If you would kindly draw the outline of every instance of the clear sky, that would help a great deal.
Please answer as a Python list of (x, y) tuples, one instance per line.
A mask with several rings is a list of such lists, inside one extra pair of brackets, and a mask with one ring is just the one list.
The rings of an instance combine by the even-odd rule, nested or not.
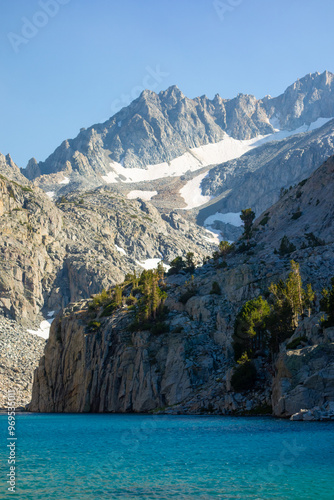
[(217, 93), (228, 99), (241, 92), (253, 94), (259, 98), (268, 94), (276, 96), (299, 77), (311, 72), (328, 70), (334, 72), (334, 32), (333, 28), (334, 0), (53, 0), (3, 0), (1, 4), (0, 41), (1, 66), (0, 87), (0, 153), (10, 153), (16, 163), (23, 168), (32, 156), (43, 161), (64, 139), (76, 137), (80, 128), (104, 121), (138, 95), (144, 86), (158, 92), (176, 83), (188, 98), (205, 94), (211, 98)]

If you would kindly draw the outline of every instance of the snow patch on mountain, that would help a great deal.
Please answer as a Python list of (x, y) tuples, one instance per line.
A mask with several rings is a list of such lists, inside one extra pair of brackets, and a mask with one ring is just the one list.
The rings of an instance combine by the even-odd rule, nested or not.
[(206, 196), (202, 195), (201, 184), (202, 180), (206, 177), (207, 173), (205, 173), (198, 176), (187, 182), (183, 188), (179, 192), (185, 201), (187, 205), (185, 208), (187, 210), (200, 206), (206, 203), (213, 198), (210, 196)]
[[(243, 223), (240, 218), (240, 213), (224, 213), (216, 212), (216, 213), (206, 218), (204, 222), (204, 227), (208, 232), (212, 234), (218, 239), (218, 243), (224, 239), (220, 230), (213, 227), (214, 223), (218, 221), (222, 222), (226, 224), (230, 224), (234, 226), (239, 227), (243, 226)], [(228, 240), (229, 243), (233, 243), (234, 241)]]
[(273, 127), (275, 129), (275, 133), (267, 136), (260, 140), (258, 146), (268, 142), (273, 141), (278, 141), (292, 136), (298, 134), (312, 131), (323, 126), (328, 122), (333, 119), (333, 117), (329, 118), (319, 118), (314, 122), (308, 125), (306, 123), (297, 129), (291, 131), (285, 130), (281, 130), (277, 127), (279, 127), (279, 121), (277, 117), (273, 117), (270, 121), (270, 123)]
[(30, 333), (34, 335), (36, 335), (45, 339), (48, 339), (51, 325), (54, 318), (50, 318), (46, 320), (44, 320), (42, 321), (38, 330), (33, 330), (27, 329), (28, 333)]
[(216, 213), (210, 216), (206, 219), (205, 218), (204, 225), (205, 227), (209, 226), (209, 227), (216, 221), (220, 221), (226, 224), (229, 224), (233, 225), (237, 227), (242, 227), (243, 223), (240, 218), (240, 213), (224, 213), (216, 212)]
[(203, 167), (220, 163), (239, 157), (251, 149), (258, 146), (260, 142), (266, 136), (261, 136), (248, 140), (236, 140), (226, 134), (224, 139), (214, 144), (209, 144), (191, 149), (181, 156), (176, 158), (170, 162), (165, 162), (153, 165), (148, 165), (146, 169), (134, 168), (124, 168), (120, 163), (114, 162), (109, 163), (112, 171), (102, 177), (106, 183), (112, 183), (123, 182), (128, 183), (135, 182), (150, 181), (166, 177), (175, 177), (183, 175), (189, 171), (193, 172)]
[(122, 254), (127, 255), (126, 251), (122, 248), (118, 246), (115, 244), (115, 247), (118, 252)]
[(65, 178), (61, 181), (57, 183), (60, 184), (66, 185), (69, 184), (70, 180), (68, 177), (63, 177)]
[[(161, 261), (161, 258), (152, 258), (142, 261), (136, 261), (138, 265), (142, 267), (146, 270), (149, 270), (156, 269), (158, 265)], [(170, 270), (170, 266), (166, 264), (163, 263), (163, 265), (166, 271)]]
[[(106, 175), (101, 178), (107, 183), (130, 183), (150, 181), (168, 177), (178, 177), (183, 175), (188, 172), (195, 172), (201, 168), (222, 163), (239, 157), (247, 152), (268, 142), (281, 140), (296, 134), (312, 131), (324, 125), (334, 118), (320, 118), (308, 125), (305, 124), (297, 129), (291, 131), (285, 130), (279, 130), (279, 119), (275, 116), (270, 121), (276, 132), (265, 136), (258, 136), (249, 140), (237, 140), (225, 134), (224, 139), (216, 143), (206, 145), (191, 149), (181, 156), (169, 162), (164, 162), (159, 164), (149, 165), (145, 169), (137, 168), (124, 168), (124, 159), (119, 163), (112, 161), (109, 166), (113, 169)], [(201, 183), (206, 174), (202, 174), (187, 182), (180, 190), (180, 195), (184, 198), (186, 205), (185, 209), (189, 210), (207, 203), (212, 197), (202, 195)], [(128, 199), (141, 198), (148, 201), (158, 193), (155, 191), (144, 191), (135, 190), (127, 194)]]

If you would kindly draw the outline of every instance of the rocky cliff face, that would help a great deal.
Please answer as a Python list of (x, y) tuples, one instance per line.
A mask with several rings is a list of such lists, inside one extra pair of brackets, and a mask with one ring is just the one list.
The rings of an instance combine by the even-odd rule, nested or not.
[[(208, 335), (203, 328), (199, 331), (189, 331), (186, 341), (184, 333), (153, 336), (146, 332), (129, 333), (126, 329), (128, 318), (121, 312), (105, 323), (102, 330), (97, 334), (87, 333), (87, 313), (86, 304), (81, 302), (67, 308), (64, 316), (55, 321), (45, 357), (43, 357), (36, 375), (33, 397), (30, 408), (40, 411), (73, 412), (145, 412), (161, 407), (177, 404), (193, 393), (198, 386), (209, 380), (223, 361), (224, 356), (220, 348)], [(196, 363), (190, 361), (191, 353), (196, 352)]]
[(57, 272), (57, 263), (61, 260), (64, 252), (57, 237), (62, 230), (62, 214), (47, 198), (43, 192), (39, 191), (33, 192), (31, 187), (18, 184), (3, 177), (0, 180), (0, 217), (1, 221), (0, 230), (0, 269), (0, 312), (13, 318), (19, 317), (22, 323), (28, 324), (38, 313), (43, 306), (43, 292), (54, 282)]
[[(88, 302), (84, 301), (69, 305), (63, 316), (55, 318), (45, 353), (35, 374), (32, 402), (29, 407), (30, 411), (61, 412), (144, 412), (162, 409), (173, 412), (192, 412), (198, 413), (209, 411), (223, 413), (242, 409), (249, 410), (255, 407), (270, 403), (270, 390), (254, 391), (248, 398), (234, 397), (226, 372), (234, 364), (231, 360), (231, 337), (233, 329), (233, 317), (240, 301), (249, 296), (252, 270), (247, 268), (217, 272), (209, 268), (209, 275), (205, 280), (200, 272), (195, 278), (193, 286), (198, 287), (198, 294), (184, 304), (179, 299), (187, 289), (187, 282), (191, 275), (170, 278), (167, 282), (172, 291), (166, 303), (170, 311), (168, 317), (169, 333), (153, 334), (147, 331), (130, 333), (129, 326), (133, 318), (127, 307), (110, 318), (96, 317), (102, 326), (93, 334), (88, 326), (93, 317)], [(214, 296), (210, 294), (213, 276), (223, 285), (226, 296)], [(258, 389), (264, 382), (263, 377), (259, 382)], [(266, 381), (270, 386), (270, 377)]]
[[(134, 314), (126, 305), (110, 317), (105, 317), (100, 310), (92, 312), (87, 301), (72, 304), (57, 318), (52, 326), (50, 339), (35, 375), (30, 411), (146, 411), (163, 409), (167, 412), (255, 413), (272, 403), (275, 416), (288, 416), (308, 405), (316, 406), (333, 400), (333, 336), (331, 331), (320, 332), (319, 316), (303, 320), (292, 338), (281, 345), (280, 353), (272, 366), (261, 354), (255, 361), (259, 375), (254, 389), (237, 394), (230, 385), (233, 366), (232, 336), (236, 314), (245, 301), (265, 293), (269, 284), (287, 276), (291, 257), (299, 263), (304, 284), (310, 282), (318, 295), (334, 273), (333, 200), (329, 194), (333, 188), (334, 157), (332, 157), (312, 175), (309, 180), (286, 193), (284, 197), (256, 222), (251, 251), (233, 253), (226, 258), (227, 266), (217, 266), (212, 260), (195, 271), (193, 281), (188, 273), (167, 278), (168, 333), (130, 332), (129, 326)], [(280, 256), (276, 251), (282, 238), (287, 235), (294, 239), (295, 250), (287, 256)], [(292, 351), (288, 346), (289, 341), (301, 337), (303, 344)], [(88, 325), (92, 319), (99, 322), (97, 330), (92, 331)]]
[(291, 350), (283, 347), (276, 363), (277, 372), (273, 382), (272, 396), (273, 404), (273, 413), (277, 416), (291, 416), (303, 410), (309, 410), (318, 409), (319, 417), (321, 416), (321, 408), (329, 402), (334, 402), (334, 328), (322, 329), (319, 325), (319, 318), (312, 318), (312, 320), (305, 321), (299, 326), (291, 340), (302, 339), (297, 349)]
[(213, 246), (207, 238), (207, 233), (195, 225), (188, 222), (175, 213), (168, 214), (165, 221), (150, 203), (142, 200), (127, 200), (122, 196), (107, 189), (68, 197), (55, 204), (39, 189), (29, 184), (22, 185), (0, 176), (0, 312), (29, 326), (42, 313), (52, 310), (57, 311), (70, 302), (81, 299), (123, 280), (127, 272), (143, 269), (148, 259), (161, 259), (167, 262), (185, 252), (192, 251), (199, 260), (212, 251)]

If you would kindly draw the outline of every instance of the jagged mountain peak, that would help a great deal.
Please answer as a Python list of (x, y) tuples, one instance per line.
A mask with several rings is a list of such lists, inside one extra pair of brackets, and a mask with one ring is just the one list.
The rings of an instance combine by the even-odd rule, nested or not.
[(334, 74), (326, 70), (322, 73), (318, 72), (308, 74), (301, 78), (299, 78), (284, 91), (283, 95), (285, 94), (292, 93), (296, 91), (301, 92), (308, 92), (315, 87), (318, 89), (323, 89), (326, 87), (331, 87), (334, 78)]
[(164, 91), (159, 92), (159, 96), (162, 96), (163, 98), (167, 97), (174, 96), (181, 99), (185, 97), (184, 95), (177, 85), (173, 85), (169, 87)]
[(11, 157), (10, 154), (4, 155), (0, 153), (0, 174), (6, 178), (20, 183), (21, 184), (25, 184), (28, 182), (26, 176), (22, 175), (19, 168), (15, 163)]
[[(297, 130), (305, 124), (309, 125), (321, 118), (329, 118), (334, 116), (334, 94), (332, 90), (333, 75), (328, 72), (307, 75), (288, 88), (279, 97), (258, 99), (251, 94), (239, 93), (234, 99), (224, 99), (217, 94), (211, 101), (206, 95), (192, 99), (186, 97), (176, 84), (158, 93), (147, 89), (142, 92), (140, 96), (105, 122), (81, 131), (75, 139), (64, 141), (46, 161), (31, 165), (23, 173), (32, 180), (40, 175), (66, 172), (71, 174), (70, 181), (76, 182), (76, 187), (89, 188), (108, 182), (119, 182), (127, 176), (121, 168), (134, 168), (147, 169), (148, 166), (170, 162), (182, 156), (192, 149), (222, 141), (227, 135), (236, 140), (248, 140), (260, 136), (273, 134), (277, 128), (289, 131)], [(62, 188), (51, 182), (46, 190), (58, 193)], [(115, 180), (114, 163), (118, 164)], [(213, 163), (201, 163), (203, 167)], [(224, 162), (223, 158), (215, 163)], [(117, 172), (121, 172), (122, 178)]]

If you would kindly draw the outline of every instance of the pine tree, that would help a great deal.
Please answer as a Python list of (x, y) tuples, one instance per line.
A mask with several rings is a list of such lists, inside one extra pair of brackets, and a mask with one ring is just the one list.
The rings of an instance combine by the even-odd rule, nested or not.
[(278, 284), (270, 284), (269, 291), (274, 295), (274, 305), (277, 310), (284, 308), (285, 311), (289, 310), (284, 303), (286, 302), (289, 306), (292, 314), (291, 321), (291, 327), (295, 329), (298, 325), (299, 316), (303, 314), (304, 310), (304, 299), (305, 293), (302, 287), (302, 282), (299, 268), (299, 264), (292, 260), (290, 263), (291, 265), (291, 271), (286, 282), (280, 280)]
[(143, 271), (140, 278), (139, 283), (142, 292), (142, 296), (138, 301), (135, 308), (136, 315), (135, 316), (135, 327), (139, 329), (144, 328), (150, 328), (161, 315), (163, 311), (164, 303), (167, 297), (167, 293), (161, 290), (159, 286), (161, 279), (161, 275), (158, 269), (154, 270)]
[(221, 241), (219, 244), (219, 249), (220, 255), (224, 257), (233, 250), (234, 246), (235, 245), (231, 244), (227, 241)]
[(233, 345), (236, 361), (245, 353), (250, 357), (257, 349), (264, 349), (267, 345), (268, 339), (268, 335), (266, 327), (266, 321), (270, 314), (270, 307), (267, 301), (262, 298), (262, 295), (257, 298), (246, 302), (237, 316), (235, 324), (233, 339)]
[(252, 211), (250, 207), (241, 211), (241, 213), (240, 217), (242, 221), (244, 224), (244, 235), (248, 243), (252, 233), (252, 228), (253, 222), (255, 218), (255, 212)]
[(307, 284), (307, 288), (305, 292), (304, 293), (304, 304), (308, 311), (308, 317), (310, 317), (311, 316), (312, 308), (315, 298), (315, 293), (312, 288), (311, 284)]
[(132, 283), (132, 287), (134, 288), (138, 288), (139, 280), (137, 276), (135, 269), (134, 272), (131, 278)]
[(287, 297), (291, 304), (293, 315), (294, 327), (296, 328), (298, 326), (298, 322), (299, 316), (303, 314), (304, 310), (303, 292), (301, 276), (300, 275), (299, 264), (292, 260), (291, 261), (291, 271), (289, 274), (288, 279), (286, 283), (286, 293)]
[(193, 258), (194, 260), (194, 253), (192, 252), (188, 252), (186, 255), (186, 270), (189, 272), (193, 272), (195, 268), (195, 264)]
[(158, 263), (157, 270), (159, 277), (159, 279), (162, 280), (164, 279), (165, 271), (164, 266), (162, 261), (161, 261)]
[(324, 289), (322, 293), (322, 297), (320, 301), (320, 305), (321, 309), (322, 310), (327, 313), (327, 319), (323, 322), (323, 326), (328, 327), (334, 326), (334, 276), (331, 280), (331, 288), (327, 289)]
[(177, 257), (171, 261), (171, 267), (168, 274), (173, 275), (171, 274), (176, 274), (178, 273), (185, 268), (185, 263), (182, 258), (182, 257), (179, 256)]
[(122, 288), (118, 285), (115, 286), (114, 295), (114, 299), (116, 307), (120, 306), (122, 303)]

